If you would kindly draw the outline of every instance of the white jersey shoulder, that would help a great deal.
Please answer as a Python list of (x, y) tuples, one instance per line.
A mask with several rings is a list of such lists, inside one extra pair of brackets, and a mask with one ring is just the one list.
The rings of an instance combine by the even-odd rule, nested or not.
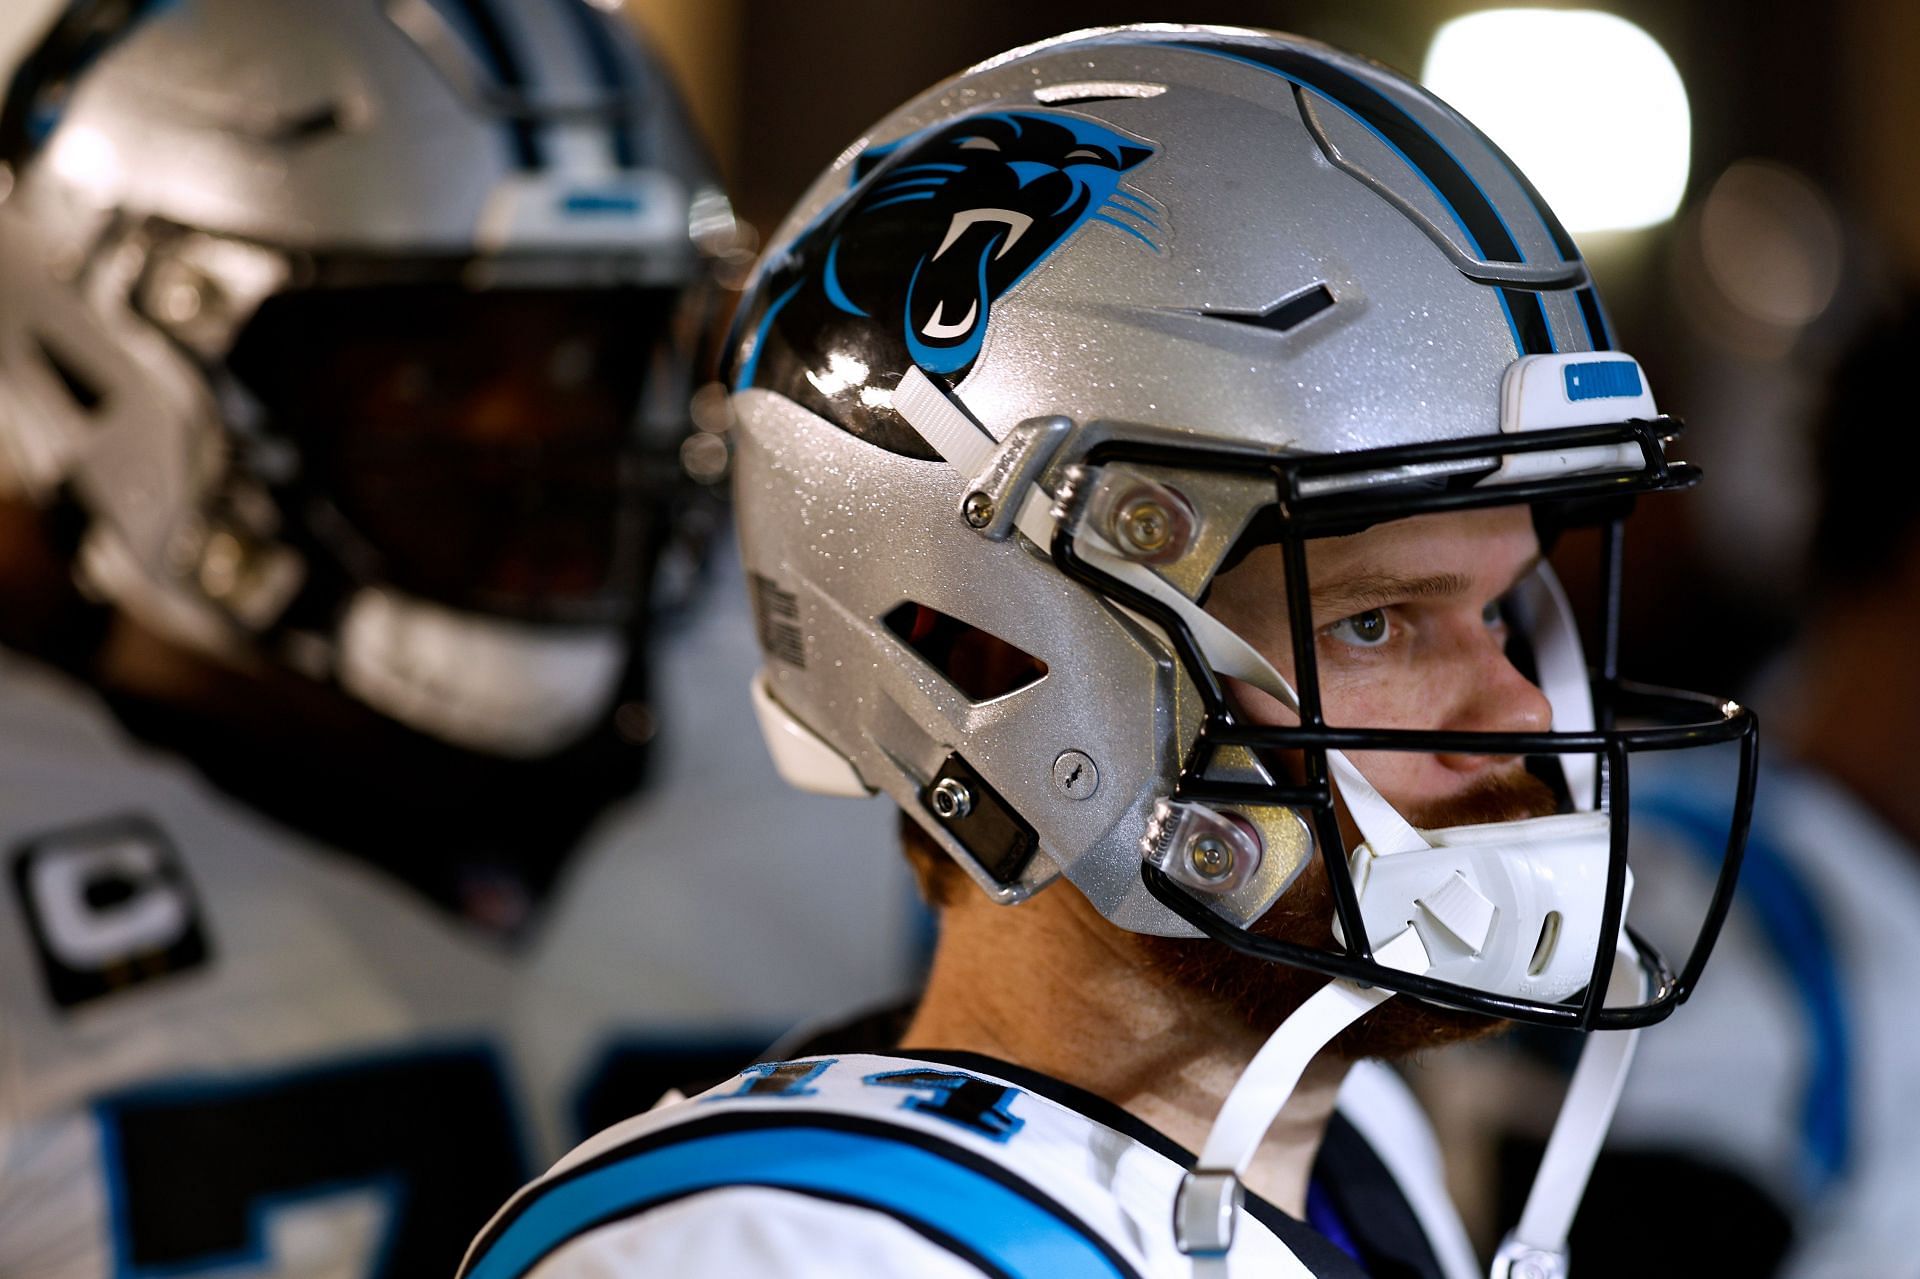
[[(427, 1208), (401, 1213), (407, 1174), (385, 1150), (327, 1138), (407, 1107), (417, 1140), (452, 1140), (507, 1193), (524, 1161), (507, 1109), (496, 1034), (510, 994), (500, 958), (366, 867), (303, 840), (226, 798), (180, 761), (130, 740), (90, 689), (0, 650), (0, 1229), (0, 1275), (93, 1279), (112, 1274), (194, 1275), (204, 1266), (250, 1265), (245, 1274), (379, 1273), (367, 1258), (406, 1249)], [(259, 1166), (253, 1183), (232, 1171), (242, 1150)], [(469, 1110), (455, 1112), (433, 1103), (458, 1097)], [(314, 1197), (319, 1185), (350, 1187), (337, 1195)]]
[[(850, 1055), (761, 1064), (697, 1098), (668, 1104), (606, 1131), (580, 1147), (506, 1206), (470, 1249), (463, 1279), (615, 1279), (626, 1276), (839, 1275), (1192, 1276), (1196, 1262), (1174, 1244), (1173, 1206), (1184, 1168), (1165, 1144), (1122, 1129), (980, 1066), (891, 1056)], [(1359, 1266), (1318, 1233), (1259, 1204), (1239, 1210), (1232, 1250), (1207, 1264), (1219, 1276), (1359, 1276)]]

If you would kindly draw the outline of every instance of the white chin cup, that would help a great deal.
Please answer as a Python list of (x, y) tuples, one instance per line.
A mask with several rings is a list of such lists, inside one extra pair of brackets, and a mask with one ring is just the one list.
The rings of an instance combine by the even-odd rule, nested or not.
[(514, 759), (546, 755), (575, 741), (607, 711), (626, 660), (624, 637), (614, 628), (556, 628), (482, 617), (384, 591), (362, 589), (350, 601), (340, 626), (338, 670), (341, 685), (358, 700), (410, 727), (464, 748)]
[[(1565, 999), (1588, 985), (1598, 952), (1611, 846), (1609, 816), (1603, 812), (1580, 812), (1513, 821), (1421, 831), (1430, 848), (1377, 854), (1364, 842), (1350, 857), (1355, 888), (1371, 945), (1377, 946), (1412, 925), (1432, 959), (1431, 976), (1475, 990), (1551, 1002)], [(1629, 871), (1622, 911), (1633, 889)]]

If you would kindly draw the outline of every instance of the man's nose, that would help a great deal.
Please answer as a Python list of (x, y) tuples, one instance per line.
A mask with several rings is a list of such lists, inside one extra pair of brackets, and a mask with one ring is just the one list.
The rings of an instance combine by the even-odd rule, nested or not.
[[(1541, 689), (1516, 668), (1495, 636), (1487, 634), (1461, 654), (1468, 665), (1453, 712), (1442, 725), (1449, 730), (1509, 733), (1541, 733), (1552, 728), (1552, 706)], [(1440, 754), (1441, 763), (1460, 772), (1476, 772), (1508, 762), (1512, 755)]]

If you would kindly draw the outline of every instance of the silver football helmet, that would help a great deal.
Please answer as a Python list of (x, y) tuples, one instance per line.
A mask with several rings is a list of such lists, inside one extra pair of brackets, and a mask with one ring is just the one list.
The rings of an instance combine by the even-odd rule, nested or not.
[[(1698, 472), (1666, 454), (1678, 424), (1659, 415), (1637, 361), (1617, 351), (1586, 264), (1536, 192), (1484, 135), (1416, 85), (1378, 65), (1296, 37), (1218, 28), (1144, 27), (1089, 31), (1013, 51), (921, 94), (845, 150), (773, 235), (736, 322), (730, 377), (740, 429), (736, 506), (766, 662), (753, 691), (770, 745), (789, 781), (833, 794), (888, 793), (996, 900), (1015, 903), (1063, 874), (1118, 926), (1151, 934), (1209, 936), (1246, 953), (1484, 1013), (1576, 1028), (1639, 1026), (1663, 1016), (1691, 989), (1728, 902), (1745, 824), (1738, 821), (1690, 957), (1679, 972), (1622, 928), (1632, 884), (1625, 856), (1630, 753), (1737, 742), (1741, 814), (1749, 804), (1756, 729), (1751, 712), (1720, 699), (1621, 684), (1610, 650), (1590, 676), (1562, 591), (1544, 568), (1513, 593), (1514, 630), (1554, 714), (1551, 732), (1396, 732), (1325, 723), (1314, 668), (1306, 541), (1423, 513), (1525, 503), (1543, 524), (1616, 521), (1635, 495), (1685, 488)], [(1347, 758), (1356, 749), (1529, 756), (1564, 797), (1555, 817), (1417, 830)], [(1264, 543), (1285, 546), (1298, 687), (1200, 606), (1222, 566)], [(1249, 929), (1294, 883), (1317, 849), (1325, 854), (1341, 942), (1326, 948), (1268, 939)], [(1226, 676), (1269, 693), (1297, 714), (1298, 727), (1255, 727), (1235, 717)], [(980, 632), (1018, 656), (984, 671), (954, 657)], [(1647, 978), (1638, 998), (1607, 994), (1622, 945)], [(1410, 929), (1425, 957), (1411, 964), (1375, 953)], [(1336, 817), (1337, 798), (1364, 838), (1348, 853)]]
[(473, 4), (420, 0), (180, 0), (75, 0), (13, 75), (0, 128), (0, 487), (42, 502), (73, 501), (86, 519), (78, 563), (90, 588), (171, 637), (234, 662), (284, 662), (426, 735), (494, 758), (547, 759), (607, 723), (635, 669), (647, 577), (668, 530), (708, 260), (731, 245), (735, 224), (664, 72), (622, 22), (583, 0)]

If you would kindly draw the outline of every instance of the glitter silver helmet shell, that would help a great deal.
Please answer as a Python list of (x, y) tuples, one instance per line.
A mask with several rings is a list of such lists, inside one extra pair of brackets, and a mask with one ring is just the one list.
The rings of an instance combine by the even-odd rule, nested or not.
[[(510, 289), (649, 290), (668, 300), (700, 292), (708, 276), (703, 250), (730, 238), (734, 223), (665, 72), (622, 21), (584, 2), (463, 5), (417, 0), (74, 1), (11, 77), (0, 133), (0, 484), (35, 501), (75, 500), (88, 522), (80, 562), (93, 589), (173, 637), (240, 661), (266, 659), (333, 681), (390, 717), (462, 747), (515, 758), (550, 755), (609, 714), (632, 658), (619, 603), (567, 625), (500, 615), (394, 584), (368, 564), (318, 566), (320, 533), (293, 536), (301, 517), (278, 495), (304, 461), (270, 430), (228, 361), (260, 310), (290, 292), (434, 282), (477, 296)], [(670, 452), (684, 417), (691, 358), (685, 323), (631, 359), (658, 363), (633, 433), (646, 448)]]
[[(1616, 355), (1585, 263), (1544, 202), (1484, 135), (1415, 84), (1380, 66), (1297, 37), (1219, 28), (1145, 27), (1089, 31), (1007, 53), (913, 99), (844, 151), (773, 236), (736, 323), (732, 378), (741, 432), (736, 508), (768, 662), (754, 692), (788, 777), (814, 789), (889, 793), (992, 895), (1011, 903), (1063, 873), (1120, 927), (1175, 936), (1202, 931), (1243, 949), (1467, 1006), (1554, 1022), (1602, 1023), (1599, 988), (1579, 1011), (1561, 1004), (1610, 961), (1627, 889), (1623, 827), (1609, 831), (1595, 771), (1624, 794), (1613, 752), (1654, 743), (1601, 732), (1555, 587), (1538, 587), (1541, 649), (1557, 651), (1556, 744), (1487, 740), (1482, 750), (1560, 752), (1588, 842), (1589, 908), (1561, 972), (1539, 981), (1519, 950), (1510, 978), (1474, 989), (1382, 972), (1363, 943), (1336, 955), (1261, 945), (1244, 931), (1336, 835), (1315, 691), (1302, 687), (1307, 727), (1260, 743), (1233, 724), (1217, 676), (1251, 657), (1206, 626), (1195, 601), (1255, 520), (1278, 520), (1283, 541), (1451, 506), (1569, 499), (1683, 487), (1696, 472), (1664, 458), (1665, 433), (1636, 363)], [(1011, 679), (973, 687), (939, 651), (945, 637), (977, 630), (1032, 659)], [(1259, 746), (1320, 751), (1306, 786), (1287, 786), (1260, 761)], [(1450, 923), (1533, 909), (1485, 885), (1466, 906), (1433, 902)], [(1354, 885), (1367, 868), (1330, 858), (1344, 936), (1364, 932)], [(1665, 972), (1644, 1016), (1664, 1015), (1703, 963), (1716, 912), (1681, 978)], [(1752, 738), (1750, 715), (1695, 703), (1697, 734)]]

